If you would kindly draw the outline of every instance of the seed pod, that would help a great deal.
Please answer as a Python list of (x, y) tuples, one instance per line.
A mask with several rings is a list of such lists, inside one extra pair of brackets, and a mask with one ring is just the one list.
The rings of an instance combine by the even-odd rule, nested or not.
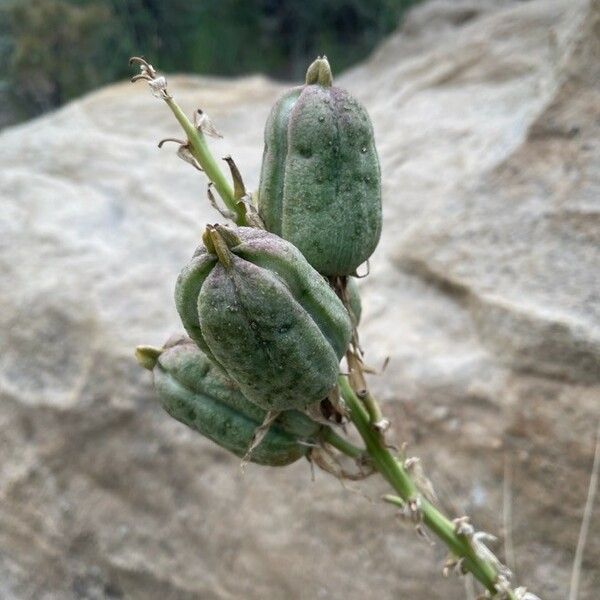
[(292, 244), (269, 232), (248, 227), (232, 228), (216, 225), (208, 227), (192, 260), (183, 270), (178, 279), (175, 296), (176, 304), (184, 326), (191, 337), (239, 386), (244, 396), (265, 410), (302, 409), (325, 398), (336, 385), (340, 360), (348, 345), (351, 333), (350, 316), (335, 293)]
[(326, 58), (318, 59), (309, 67), (305, 85), (288, 90), (275, 104), (266, 123), (265, 142), (258, 200), (259, 213), (268, 230), (288, 240), (298, 247), (313, 267), (325, 275), (350, 275), (371, 256), (379, 240), (381, 228), (380, 170), (371, 122), (365, 109), (345, 90), (332, 86), (331, 72)]
[[(153, 372), (154, 384), (162, 406), (171, 416), (240, 457), (244, 457), (252, 441), (255, 431), (264, 421), (267, 413), (246, 399), (232, 381), (225, 378), (191, 340), (183, 338), (172, 346), (167, 345), (162, 350), (141, 346), (135, 352), (140, 364)], [(251, 454), (250, 460), (263, 465), (278, 466), (287, 465), (306, 455), (309, 445), (313, 442), (321, 427), (302, 413), (295, 411), (287, 411), (282, 413), (270, 427), (265, 436)]]

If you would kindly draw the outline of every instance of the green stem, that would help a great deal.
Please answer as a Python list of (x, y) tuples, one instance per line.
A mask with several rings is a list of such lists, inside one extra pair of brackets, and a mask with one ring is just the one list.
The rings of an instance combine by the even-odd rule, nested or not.
[(244, 205), (236, 202), (233, 189), (211, 153), (204, 135), (193, 125), (185, 114), (177, 104), (172, 97), (168, 97), (165, 101), (171, 110), (186, 134), (190, 145), (190, 151), (200, 165), (226, 205), (236, 216), (235, 221), (237, 225), (246, 225)]
[(366, 454), (364, 450), (356, 446), (337, 434), (334, 430), (329, 427), (327, 427), (322, 430), (321, 436), (323, 440), (344, 454), (355, 459), (360, 458)]
[[(349, 349), (346, 354), (346, 358), (350, 371), (351, 377), (358, 377), (361, 390), (361, 406), (364, 406), (369, 414), (369, 419), (371, 423), (376, 424), (381, 422), (383, 418), (379, 405), (372, 396), (367, 388), (362, 371), (362, 364), (356, 353), (353, 349)], [(344, 291), (342, 298), (347, 310), (352, 311)], [(356, 389), (356, 379), (354, 379), (355, 384), (354, 389)], [(354, 346), (358, 345), (354, 340)]]
[(419, 499), (424, 524), (438, 537), (444, 542), (455, 556), (463, 558), (463, 565), (492, 595), (496, 593), (495, 583), (497, 582), (498, 574), (494, 566), (477, 555), (466, 538), (456, 533), (453, 523), (421, 495), (417, 487), (408, 473), (386, 446), (382, 438), (369, 422), (369, 416), (345, 376), (340, 376), (339, 381), (340, 390), (350, 412), (350, 418), (364, 441), (366, 449), (376, 467), (404, 502)]
[(369, 414), (370, 422), (373, 424), (378, 424), (383, 420), (383, 416), (378, 404), (370, 393), (367, 391), (363, 400), (362, 401), (366, 408)]

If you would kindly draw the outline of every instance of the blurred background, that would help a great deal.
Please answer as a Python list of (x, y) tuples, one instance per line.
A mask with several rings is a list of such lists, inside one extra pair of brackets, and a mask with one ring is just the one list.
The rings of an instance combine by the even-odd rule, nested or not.
[(596, 600), (600, 595), (600, 502), (590, 505), (587, 541), (580, 534), (593, 465), (600, 403), (600, 0), (427, 0), (411, 5), (399, 1), (244, 2), (0, 0), (1, 109), (0, 154), (0, 599), (323, 600), (470, 599), (478, 597), (469, 580), (440, 575), (447, 554), (441, 544), (426, 543), (379, 498), (388, 489), (376, 478), (345, 485), (300, 461), (283, 469), (249, 466), (242, 477), (237, 459), (167, 416), (158, 405), (149, 376), (133, 359), (137, 344), (160, 345), (181, 328), (172, 297), (177, 274), (194, 252), (205, 224), (221, 219), (206, 200), (206, 178), (177, 157), (175, 145), (156, 146), (161, 138), (183, 135), (170, 112), (141, 82), (130, 84), (129, 55), (145, 55), (168, 79), (169, 91), (188, 114), (202, 107), (224, 137), (208, 140), (216, 158), (232, 154), (250, 191), (257, 188), (263, 149), (263, 127), (274, 101), (287, 87), (302, 81), (305, 68), (318, 53), (330, 56), (335, 82), (362, 101), (372, 118), (382, 171), (384, 221), (382, 239), (359, 286), (363, 303), (361, 343), (375, 371), (390, 357), (389, 368), (369, 381), (393, 424), (390, 440), (419, 458), (449, 516), (470, 515), (476, 527), (499, 536), (493, 548), (515, 572), (515, 580), (545, 600)]
[(231, 76), (252, 73), (263, 73), (284, 81), (301, 79), (307, 63), (326, 47), (329, 58), (342, 70), (367, 56), (381, 39), (396, 27), (404, 11), (418, 0), (338, 0), (291, 2), (283, 0), (164, 1), (152, 0), (0, 0), (0, 126), (20, 121), (57, 107), (74, 98), (101, 85), (126, 77), (130, 72), (122, 57), (136, 55), (142, 48), (147, 59), (169, 72)]

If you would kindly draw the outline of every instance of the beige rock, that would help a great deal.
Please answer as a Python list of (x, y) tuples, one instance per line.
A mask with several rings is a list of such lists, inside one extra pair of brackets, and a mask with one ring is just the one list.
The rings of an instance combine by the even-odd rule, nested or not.
[[(391, 509), (376, 502), (385, 487), (374, 479), (346, 489), (320, 472), (313, 483), (307, 463), (280, 470), (249, 466), (245, 477), (239, 474), (239, 461), (167, 417), (154, 401), (148, 378), (132, 359), (137, 343), (161, 344), (179, 326), (172, 299), (175, 277), (194, 249), (204, 223), (220, 220), (205, 200), (205, 179), (155, 142), (179, 131), (169, 112), (142, 87), (123, 83), (98, 91), (58, 111), (0, 133), (0, 598), (313, 599), (465, 598), (463, 582), (441, 578), (444, 549), (427, 545), (396, 521)], [(364, 308), (362, 342), (374, 367), (390, 356), (388, 372), (372, 381), (394, 423), (394, 438), (420, 457), (448, 513), (469, 513), (480, 528), (503, 534), (503, 495), (512, 499), (512, 534), (518, 581), (545, 599), (565, 598), (589, 478), (600, 395), (600, 1), (466, 2), (424, 3), (367, 62), (337, 79), (363, 100), (373, 118), (385, 178), (384, 235), (362, 288)], [(250, 188), (258, 184), (263, 122), (280, 87), (258, 76), (231, 81), (183, 76), (169, 78), (170, 90), (188, 111), (201, 104), (226, 138), (210, 142), (218, 155), (233, 154)], [(596, 598), (600, 575), (600, 509), (595, 508), (582, 572), (580, 600)]]

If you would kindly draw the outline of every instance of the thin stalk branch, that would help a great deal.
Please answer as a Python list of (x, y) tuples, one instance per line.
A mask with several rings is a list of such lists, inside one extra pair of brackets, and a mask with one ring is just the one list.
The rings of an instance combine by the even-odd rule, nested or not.
[[(421, 494), (409, 474), (387, 448), (383, 439), (373, 427), (368, 415), (362, 406), (361, 401), (351, 387), (346, 377), (342, 375), (339, 379), (339, 386), (343, 397), (350, 412), (350, 418), (361, 436), (375, 467), (390, 484), (401, 499), (407, 503), (418, 501), (423, 521), (430, 531), (443, 541), (453, 554), (462, 559), (463, 567), (473, 575), (492, 595), (496, 594), (499, 573), (491, 563), (478, 555), (466, 537), (457, 533), (454, 524), (426, 499)], [(514, 594), (509, 592), (509, 598), (514, 599)]]
[[(184, 144), (171, 138), (164, 139), (181, 143), (181, 148), (186, 150), (181, 157), (206, 173), (209, 180), (234, 216), (237, 225), (246, 225), (246, 208), (243, 202), (238, 202), (235, 194), (235, 190), (224, 175), (211, 153), (204, 135), (204, 131), (217, 133), (201, 110), (197, 112), (204, 118), (195, 127), (175, 101), (168, 91), (166, 77), (158, 75), (156, 69), (142, 57), (131, 57), (129, 63), (140, 67), (140, 73), (131, 78), (132, 82), (143, 80), (147, 82), (154, 96), (165, 101), (171, 110), (186, 134), (188, 142)], [(197, 164), (186, 155), (188, 150)]]
[(246, 225), (245, 212), (245, 208), (243, 204), (236, 201), (234, 195), (234, 190), (221, 170), (209, 149), (204, 134), (195, 127), (171, 96), (164, 99), (186, 134), (190, 145), (190, 151), (202, 168), (223, 200), (228, 209), (232, 211), (236, 216), (235, 220), (238, 225)]
[(321, 436), (323, 441), (324, 441), (344, 454), (355, 459), (359, 459), (365, 455), (365, 450), (358, 447), (337, 434), (334, 430), (329, 427), (323, 429)]

